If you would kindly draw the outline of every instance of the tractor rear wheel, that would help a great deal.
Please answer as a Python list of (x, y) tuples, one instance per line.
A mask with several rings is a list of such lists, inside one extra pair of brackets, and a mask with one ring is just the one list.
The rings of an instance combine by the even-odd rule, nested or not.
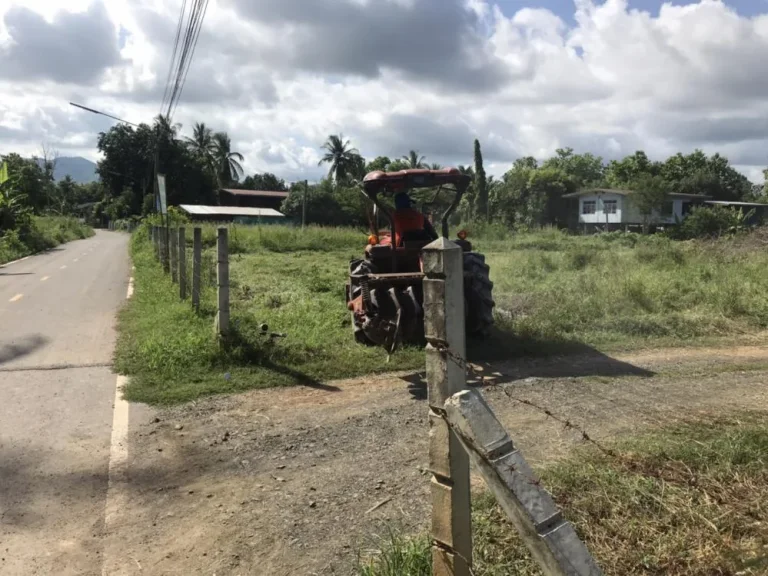
[(487, 336), (494, 322), (493, 311), (495, 304), (492, 297), (493, 284), (489, 276), (489, 267), (485, 262), (485, 255), (475, 252), (465, 252), (464, 257), (464, 286), (466, 313), (466, 330), (468, 335), (479, 337)]

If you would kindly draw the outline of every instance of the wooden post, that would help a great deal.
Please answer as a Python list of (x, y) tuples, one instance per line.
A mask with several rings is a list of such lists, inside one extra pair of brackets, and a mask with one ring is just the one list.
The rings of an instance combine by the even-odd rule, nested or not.
[(185, 300), (187, 296), (187, 278), (186, 255), (186, 246), (185, 227), (180, 227), (178, 230), (178, 264), (179, 284), (180, 288), (179, 292), (181, 300)]
[(476, 390), (464, 390), (449, 398), (444, 406), (448, 424), (460, 439), (489, 488), (514, 525), (523, 541), (546, 576), (601, 576), (601, 571), (570, 523), (564, 519), (551, 497), (542, 486), (523, 456), (481, 395)]
[(451, 354), (465, 359), (465, 327), (463, 283), (463, 252), (459, 246), (442, 237), (423, 248), (424, 277), (424, 303), (426, 347), (426, 369), (428, 388), (429, 420), (429, 467), (432, 474), (431, 486), (432, 498), (432, 552), (434, 576), (471, 576), (472, 546), (469, 459), (459, 439), (446, 423), (444, 409), (446, 400), (466, 387), (465, 368), (451, 358)]
[(152, 225), (154, 226), (150, 226), (150, 236), (152, 244), (152, 248), (156, 259), (159, 259), (158, 252), (157, 233), (156, 226)]
[(174, 284), (178, 281), (178, 236), (176, 231), (172, 229), (169, 229), (170, 251), (170, 263), (171, 279)]
[(192, 301), (193, 307), (196, 312), (199, 312), (200, 302), (201, 277), (202, 255), (202, 229), (199, 227), (195, 227), (193, 234), (193, 263), (192, 286)]
[(217, 297), (218, 307), (215, 327), (217, 334), (221, 337), (226, 337), (229, 332), (229, 273), (228, 250), (228, 229), (225, 227), (219, 227), (217, 231)]
[(304, 187), (302, 203), (302, 231), (304, 230), (306, 221), (306, 205), (308, 189), (308, 180), (305, 180)]

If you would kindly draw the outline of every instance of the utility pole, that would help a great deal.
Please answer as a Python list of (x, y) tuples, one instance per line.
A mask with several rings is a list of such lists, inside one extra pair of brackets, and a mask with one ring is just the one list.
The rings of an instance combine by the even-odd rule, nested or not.
[(302, 204), (302, 231), (304, 230), (306, 222), (306, 203), (308, 191), (308, 180), (305, 180), (305, 183)]

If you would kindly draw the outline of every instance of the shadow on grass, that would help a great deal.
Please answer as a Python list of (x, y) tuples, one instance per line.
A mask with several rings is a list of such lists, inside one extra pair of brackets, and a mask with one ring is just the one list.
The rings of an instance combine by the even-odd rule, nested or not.
[[(560, 378), (593, 376), (614, 377), (624, 376), (653, 377), (654, 372), (611, 357), (590, 346), (578, 341), (562, 339), (549, 340), (521, 335), (504, 328), (495, 328), (489, 336), (483, 339), (467, 339), (467, 359), (493, 384), (505, 383), (530, 378)], [(415, 399), (427, 399), (427, 389), (424, 371), (401, 378), (408, 383), (408, 390)], [(480, 375), (469, 372), (467, 376), (469, 386), (483, 386)]]
[[(283, 364), (276, 362), (269, 357), (268, 348), (271, 344), (271, 338), (253, 330), (234, 328), (228, 337), (222, 344), (225, 352), (228, 356), (237, 358), (237, 363), (243, 365), (258, 366), (267, 370), (289, 377), (298, 384), (307, 387), (328, 392), (339, 392), (342, 390), (336, 386), (325, 384), (316, 378)], [(260, 341), (265, 343), (263, 347), (259, 345)]]

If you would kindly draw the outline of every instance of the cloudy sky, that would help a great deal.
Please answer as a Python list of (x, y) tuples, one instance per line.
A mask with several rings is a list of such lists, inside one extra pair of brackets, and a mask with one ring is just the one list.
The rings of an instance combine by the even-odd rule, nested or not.
[[(196, 120), (230, 133), (235, 149), (245, 154), (247, 172), (270, 170), (288, 180), (319, 177), (319, 147), (329, 133), (343, 132), (369, 158), (379, 155), (401, 156), (413, 147), (434, 163), (470, 164), (473, 138), (480, 138), (491, 173), (502, 174), (519, 155), (547, 156), (566, 145), (613, 159), (643, 148), (653, 159), (698, 148), (724, 154), (755, 182), (768, 163), (768, 1), (552, 0), (211, 0), (183, 96), (174, 117), (187, 135)], [(160, 110), (181, 0), (19, 0), (0, 0), (0, 152), (34, 153), (44, 141), (64, 155), (80, 155), (97, 160), (96, 136), (115, 122), (67, 106), (73, 100), (134, 122), (148, 121)]]

